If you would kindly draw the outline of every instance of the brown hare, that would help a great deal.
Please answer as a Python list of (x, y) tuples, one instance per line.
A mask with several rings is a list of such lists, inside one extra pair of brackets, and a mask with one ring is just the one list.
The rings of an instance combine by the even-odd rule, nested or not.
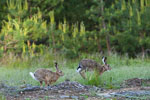
[(59, 77), (64, 75), (64, 73), (58, 69), (58, 65), (57, 62), (55, 62), (56, 72), (53, 72), (50, 70), (42, 68), (38, 69), (33, 73), (31, 72), (29, 73), (33, 79), (39, 81), (40, 83), (40, 85), (41, 87), (44, 80), (46, 86), (48, 86), (53, 83), (57, 81)]
[(99, 74), (100, 75), (106, 71), (109, 70), (111, 70), (111, 68), (106, 62), (107, 58), (106, 57), (102, 57), (102, 61), (104, 65), (101, 65), (95, 61), (94, 60), (86, 59), (81, 60), (77, 69), (77, 72), (79, 72), (81, 76), (85, 79), (86, 79), (85, 74), (86, 71), (97, 71)]

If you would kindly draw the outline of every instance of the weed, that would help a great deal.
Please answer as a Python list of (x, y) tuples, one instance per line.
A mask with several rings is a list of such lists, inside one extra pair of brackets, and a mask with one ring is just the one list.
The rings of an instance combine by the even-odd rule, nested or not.
[(26, 98), (25, 100), (32, 100), (30, 98)]
[(84, 99), (86, 99), (90, 96), (86, 95), (82, 94), (83, 95), (79, 95), (84, 97)]

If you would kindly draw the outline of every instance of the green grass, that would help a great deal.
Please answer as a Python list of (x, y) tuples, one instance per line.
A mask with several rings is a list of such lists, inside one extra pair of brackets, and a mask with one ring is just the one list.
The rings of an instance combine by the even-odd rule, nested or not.
[(6, 97), (2, 94), (0, 92), (0, 100), (6, 100)]
[(115, 54), (109, 57), (108, 58), (108, 62), (112, 68), (112, 70), (108, 72), (103, 73), (102, 76), (98, 77), (97, 78), (94, 72), (86, 72), (87, 80), (82, 79), (82, 77), (76, 71), (76, 69), (80, 60), (86, 58), (88, 58), (96, 60), (98, 62), (99, 60), (101, 64), (101, 56), (96, 55), (98, 54), (88, 55), (85, 54), (80, 56), (80, 58), (73, 60), (69, 60), (64, 58), (63, 56), (47, 54), (39, 57), (35, 57), (29, 58), (24, 57), (22, 60), (19, 58), (14, 57), (13, 59), (11, 58), (6, 59), (10, 62), (6, 63), (1, 63), (0, 66), (0, 81), (12, 86), (20, 86), (24, 84), (25, 83), (26, 84), (39, 85), (39, 82), (33, 80), (29, 74), (29, 72), (33, 72), (38, 68), (48, 68), (52, 70), (53, 71), (55, 71), (54, 62), (55, 61), (57, 61), (59, 64), (59, 68), (63, 71), (65, 75), (64, 76), (59, 78), (59, 80), (55, 83), (53, 84), (57, 84), (66, 80), (67, 79), (71, 80), (72, 81), (76, 81), (86, 85), (94, 85), (103, 87), (108, 88), (115, 88), (119, 87), (119, 83), (120, 84), (125, 80), (132, 78), (138, 77), (139, 78), (150, 79), (150, 59), (145, 59), (143, 60), (139, 58), (137, 59), (130, 59), (127, 57), (123, 57), (116, 55)]

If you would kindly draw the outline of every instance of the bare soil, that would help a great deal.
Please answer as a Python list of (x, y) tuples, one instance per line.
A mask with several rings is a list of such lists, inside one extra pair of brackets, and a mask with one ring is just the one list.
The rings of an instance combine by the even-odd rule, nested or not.
[[(110, 99), (122, 100), (126, 99), (130, 100), (143, 99), (150, 100), (150, 88), (148, 85), (150, 85), (150, 80), (146, 80), (137, 78), (132, 78), (134, 79), (125, 80), (121, 86), (121, 88), (119, 89), (105, 89), (98, 87), (93, 86), (89, 86), (83, 85), (77, 82), (67, 81), (63, 82), (59, 84), (55, 85), (49, 87), (41, 88), (38, 86), (34, 86), (27, 84), (23, 85), (19, 87), (14, 87), (8, 86), (3, 83), (0, 83), (0, 94), (4, 95), (4, 97), (0, 97), (0, 99), (2, 98), (6, 98), (6, 100), (86, 100), (104, 100), (109, 98)], [(143, 87), (143, 84), (147, 84), (147, 86), (148, 87)]]

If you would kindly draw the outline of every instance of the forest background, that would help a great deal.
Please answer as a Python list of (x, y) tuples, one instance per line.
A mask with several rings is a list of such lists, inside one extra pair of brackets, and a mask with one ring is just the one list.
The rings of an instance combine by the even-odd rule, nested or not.
[(0, 3), (0, 58), (5, 54), (12, 53), (22, 55), (31, 55), (33, 56), (39, 53), (43, 54), (45, 49), (51, 49), (55, 52), (63, 53), (67, 57), (73, 59), (79, 57), (83, 53), (94, 53), (98, 52), (102, 54), (106, 53), (109, 55), (112, 53), (116, 53), (120, 55), (126, 55), (130, 57), (138, 57), (139, 55), (142, 57), (148, 56), (150, 52), (150, 19), (150, 0), (88, 0), (1, 0)]

